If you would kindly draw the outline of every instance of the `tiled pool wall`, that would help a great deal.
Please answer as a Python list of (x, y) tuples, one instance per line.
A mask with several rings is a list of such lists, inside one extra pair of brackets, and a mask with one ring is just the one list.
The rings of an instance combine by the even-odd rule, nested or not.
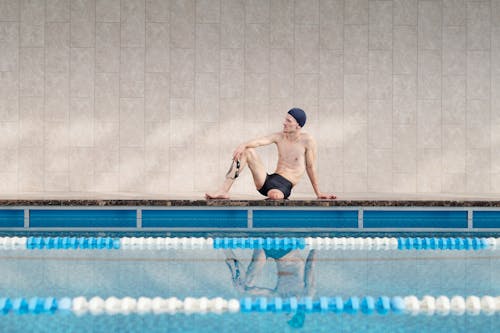
[[(240, 143), (279, 130), (287, 110), (297, 105), (309, 114), (305, 128), (318, 142), (318, 174), (323, 190), (338, 193), (500, 193), (500, 172), (498, 159), (500, 120), (500, 7), (498, 0), (472, 1), (141, 1), (10, 1), (1, 1), (0, 103), (1, 153), (1, 195), (72, 193), (137, 193), (154, 194), (203, 192), (217, 186), (227, 169), (233, 149)], [(238, 193), (256, 195), (252, 180), (237, 183)], [(304, 179), (293, 192), (312, 194), (309, 182)], [(260, 149), (263, 161), (275, 161), (276, 151)]]
[(249, 231), (278, 230), (352, 230), (366, 231), (387, 230), (396, 231), (400, 230), (485, 231), (500, 231), (500, 207), (250, 207), (146, 207), (142, 206), (106, 207), (91, 206), (87, 207), (77, 207), (29, 206), (25, 207), (0, 207), (0, 230), (42, 230), (76, 229), (91, 230), (95, 229), (130, 230), (190, 230), (199, 231), (216, 229), (223, 230), (245, 230)]

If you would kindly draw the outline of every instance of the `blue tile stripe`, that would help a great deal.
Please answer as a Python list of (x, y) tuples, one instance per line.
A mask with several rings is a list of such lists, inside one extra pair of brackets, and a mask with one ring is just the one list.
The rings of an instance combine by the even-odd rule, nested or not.
[(358, 228), (358, 210), (257, 210), (257, 209), (253, 211), (253, 227), (256, 228)]
[(142, 210), (142, 226), (145, 228), (172, 227), (179, 228), (246, 228), (248, 222), (246, 210), (211, 210), (207, 209), (199, 210), (180, 209), (170, 210), (146, 210)]
[(22, 210), (18, 210), (11, 209), (7, 210), (0, 210), (0, 228), (4, 227), (11, 228), (20, 228), (24, 227), (24, 211)]
[(86, 227), (91, 228), (100, 227), (127, 228), (136, 227), (137, 221), (136, 209), (117, 210), (97, 209), (77, 209), (73, 210), (51, 209), (30, 210), (30, 227), (45, 227), (50, 228), (73, 227)]
[(473, 227), (476, 228), (500, 228), (500, 211), (473, 211)]
[(468, 226), (467, 211), (425, 210), (364, 210), (363, 223), (364, 228), (467, 228)]
[[(249, 212), (247, 208), (235, 209), (141, 209), (142, 213), (141, 220), (138, 221), (137, 208), (117, 209), (101, 209), (93, 207), (88, 209), (33, 209), (27, 208), (31, 228), (136, 228), (138, 224), (143, 228), (248, 228), (250, 222), (253, 229), (271, 228), (282, 229), (296, 228), (307, 229), (321, 228), (326, 229), (338, 229), (347, 228), (358, 229), (358, 209), (265, 209), (251, 208), (251, 218), (249, 222)], [(393, 230), (421, 228), (428, 229), (447, 229), (451, 228), (464, 229), (470, 228), (467, 209), (447, 210), (412, 209), (408, 210), (374, 209), (364, 208), (362, 218), (363, 229), (389, 228)], [(473, 210), (472, 219), (472, 228), (489, 230), (494, 229), (500, 229), (500, 209), (498, 210)], [(0, 209), (0, 228), (24, 228), (25, 213), (24, 209)]]

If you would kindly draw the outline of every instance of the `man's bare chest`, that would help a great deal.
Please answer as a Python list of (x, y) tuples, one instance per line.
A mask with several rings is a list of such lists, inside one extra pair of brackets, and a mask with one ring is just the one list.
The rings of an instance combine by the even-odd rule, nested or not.
[(295, 163), (293, 162), (299, 163), (304, 161), (305, 150), (305, 146), (299, 142), (293, 143), (288, 142), (279, 142), (277, 145), (280, 160), (285, 161), (289, 163)]

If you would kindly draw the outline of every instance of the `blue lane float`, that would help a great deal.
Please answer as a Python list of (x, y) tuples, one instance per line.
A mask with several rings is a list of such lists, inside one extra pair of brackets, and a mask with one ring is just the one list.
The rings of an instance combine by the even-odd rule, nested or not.
[[(329, 312), (338, 313), (355, 314), (361, 311), (364, 314), (372, 314), (376, 312), (380, 314), (387, 314), (391, 309), (390, 300), (387, 296), (380, 297), (376, 300), (370, 296), (366, 296), (362, 298), (354, 297), (350, 297), (344, 300), (341, 296), (334, 297), (321, 297), (317, 299), (309, 297), (298, 298), (292, 297), (283, 299), (278, 297), (272, 298), (261, 297), (255, 298), (248, 297), (240, 299), (240, 306), (241, 312), (282, 312), (286, 313), (295, 312), (315, 313), (320, 312)], [(398, 306), (402, 305), (396, 301), (395, 302)]]
[(344, 310), (344, 302), (342, 298), (343, 297), (338, 296), (336, 297), (330, 298), (326, 298), (327, 300), (328, 307), (324, 310), (329, 311), (336, 313), (342, 313)]
[(376, 310), (378, 314), (384, 315), (388, 313), (391, 309), (391, 301), (389, 297), (385, 296), (381, 296), (376, 300), (375, 307)]
[(350, 314), (354, 314), (358, 312), (360, 305), (359, 298), (357, 297), (349, 297), (344, 304), (344, 312)]
[[(20, 315), (25, 314), (52, 314), (60, 310), (59, 308), (58, 299), (51, 297), (43, 298), (37, 297), (33, 297), (29, 299), (21, 298), (0, 298), (0, 313), (5, 314), (12, 313)], [(66, 310), (71, 310), (71, 301), (70, 299), (66, 299), (66, 305), (69, 301), (69, 307), (66, 308)]]
[(12, 311), (17, 314), (27, 314), (29, 311), (29, 305), (27, 300), (23, 298), (14, 298), (12, 302)]
[(50, 313), (53, 313), (57, 311), (60, 313), (65, 313), (63, 314), (69, 313), (72, 309), (72, 299), (67, 297), (65, 297), (56, 301), (55, 307), (51, 309)]
[(0, 298), (0, 313), (5, 314), (9, 313), (11, 311), (12, 307), (12, 302), (10, 298)]
[(456, 237), (440, 238), (418, 237), (400, 237), (398, 240), (398, 249), (401, 250), (484, 250), (489, 249), (488, 239), (484, 238), (466, 238)]
[(398, 296), (391, 298), (390, 303), (390, 308), (394, 313), (399, 314), (403, 313), (405, 310), (405, 303), (403, 298)]
[(373, 314), (375, 311), (375, 301), (373, 297), (369, 296), (363, 298), (360, 305), (361, 311), (365, 314)]
[(66, 249), (64, 250), (73, 249), (120, 249), (120, 238), (102, 237), (28, 237), (26, 243), (26, 248), (30, 250), (51, 249)]
[(289, 237), (263, 238), (255, 238), (251, 237), (243, 238), (218, 237), (213, 239), (213, 247), (216, 249), (252, 249), (283, 250), (304, 249), (306, 245), (304, 238)]

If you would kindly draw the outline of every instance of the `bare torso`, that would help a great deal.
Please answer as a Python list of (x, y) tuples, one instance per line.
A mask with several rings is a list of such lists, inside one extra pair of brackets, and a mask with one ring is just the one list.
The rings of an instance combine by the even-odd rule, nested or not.
[(283, 131), (248, 141), (239, 145), (233, 153), (233, 161), (230, 169), (226, 175), (226, 179), (219, 190), (204, 195), (208, 199), (229, 199), (228, 193), (234, 181), (238, 176), (240, 171), (247, 165), (251, 171), (256, 188), (261, 193), (273, 200), (283, 200), (285, 193), (279, 189), (274, 187), (270, 189), (265, 194), (261, 191), (267, 180), (267, 172), (266, 168), (256, 153), (254, 148), (269, 145), (273, 143), (277, 144), (278, 154), (278, 160), (275, 172), (291, 182), (294, 187), (306, 171), (314, 191), (318, 199), (336, 199), (335, 195), (322, 193), (319, 189), (315, 165), (316, 164), (317, 148), (315, 140), (307, 133), (300, 131), (301, 127), (291, 114), (287, 114), (283, 123)]
[(310, 136), (306, 133), (301, 133), (297, 139), (292, 141), (286, 138), (284, 133), (280, 133), (276, 142), (278, 150), (278, 161), (275, 173), (279, 174), (289, 180), (293, 185), (297, 184), (304, 173), (306, 169), (306, 165), (305, 154)]

